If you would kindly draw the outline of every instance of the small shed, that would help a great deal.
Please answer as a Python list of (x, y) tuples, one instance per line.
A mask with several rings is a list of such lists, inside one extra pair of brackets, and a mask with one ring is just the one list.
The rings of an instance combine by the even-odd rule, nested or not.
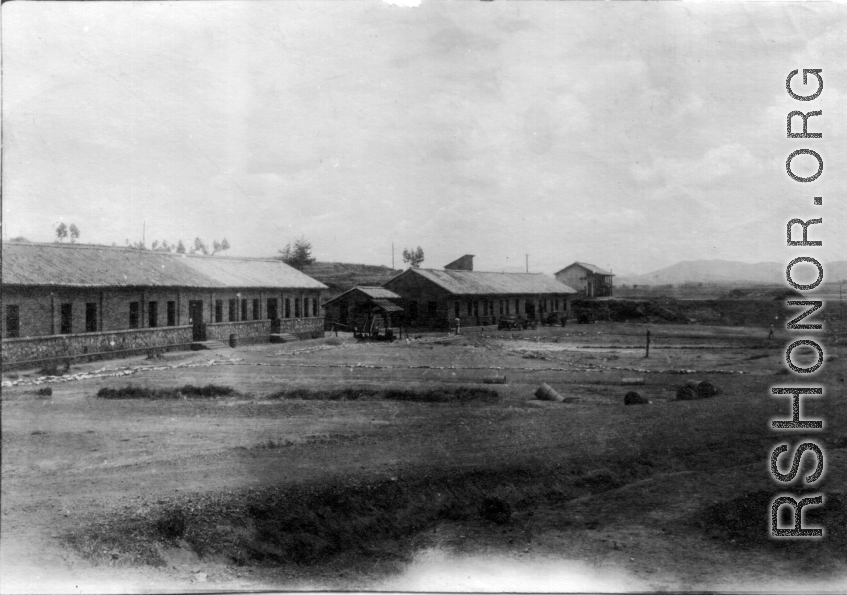
[(403, 308), (396, 303), (402, 299), (399, 295), (383, 287), (357, 286), (324, 303), (327, 325), (352, 330), (377, 330), (381, 328), (390, 328), (392, 324), (391, 315), (396, 317), (403, 312)]

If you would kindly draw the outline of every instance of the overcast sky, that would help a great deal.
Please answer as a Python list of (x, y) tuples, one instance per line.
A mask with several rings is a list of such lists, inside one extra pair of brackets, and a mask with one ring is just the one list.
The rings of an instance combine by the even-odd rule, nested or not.
[[(3, 212), (6, 235), (51, 242), (58, 222), (77, 223), (84, 242), (119, 244), (140, 239), (145, 221), (147, 241), (228, 238), (232, 255), (266, 256), (301, 235), (312, 242), (317, 259), (390, 265), (392, 241), (400, 269), (402, 247), (423, 246), (426, 266), (437, 267), (470, 252), (478, 270), (522, 270), (527, 252), (531, 271), (553, 273), (576, 259), (610, 267), (617, 273), (643, 273), (683, 260), (785, 261), (802, 254), (822, 254), (824, 260), (847, 259), (845, 168), (847, 117), (846, 5), (820, 3), (740, 4), (497, 2), (429, 2), (407, 9), (380, 2), (230, 2), (9, 3), (3, 4)], [(823, 176), (811, 185), (793, 182), (783, 166), (791, 150), (818, 149), (826, 163)], [(788, 72), (805, 68), (823, 68), (824, 93), (812, 103), (792, 100), (783, 88)], [(794, 217), (825, 219), (810, 235), (824, 241), (824, 249), (786, 249), (785, 222)], [(792, 109), (822, 109), (823, 117), (810, 119), (810, 130), (824, 132), (823, 140), (786, 139), (785, 116)], [(795, 159), (798, 174), (813, 171), (811, 157)], [(815, 195), (824, 197), (823, 207), (812, 206)]]

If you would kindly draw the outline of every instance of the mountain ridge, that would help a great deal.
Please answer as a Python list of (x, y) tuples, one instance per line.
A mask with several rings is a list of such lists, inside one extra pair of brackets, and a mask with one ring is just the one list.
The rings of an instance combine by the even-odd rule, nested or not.
[[(615, 278), (615, 285), (676, 285), (688, 283), (757, 284), (784, 284), (787, 263), (779, 262), (770, 262), (748, 263), (738, 261), (718, 260), (691, 260), (678, 262), (670, 266), (647, 273), (636, 275), (621, 275)], [(822, 262), (824, 270), (824, 282), (835, 282), (847, 280), (847, 261)], [(798, 282), (812, 282), (816, 277), (816, 272), (811, 264), (804, 264), (795, 266), (793, 278)]]

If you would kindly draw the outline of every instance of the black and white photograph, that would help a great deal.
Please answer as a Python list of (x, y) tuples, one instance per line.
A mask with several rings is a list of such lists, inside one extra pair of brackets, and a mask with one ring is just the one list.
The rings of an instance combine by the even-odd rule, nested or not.
[(847, 592), (847, 295), (847, 4), (836, 2), (669, 2), (498, 0), (340, 0), (20, 1), (0, 5), (1, 330), (0, 591), (5, 594), (339, 592)]

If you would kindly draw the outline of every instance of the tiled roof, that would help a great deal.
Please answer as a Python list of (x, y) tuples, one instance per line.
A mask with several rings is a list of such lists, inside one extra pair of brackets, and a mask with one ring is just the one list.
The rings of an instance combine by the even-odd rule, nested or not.
[(88, 245), (31, 244), (3, 243), (2, 248), (2, 283), (8, 285), (91, 287), (166, 287), (233, 288), (326, 289), (326, 286), (276, 259), (193, 255)]
[(401, 307), (385, 299), (376, 299), (372, 301), (374, 304), (386, 312), (402, 312), (403, 310)]
[[(513, 295), (536, 294), (574, 294), (575, 290), (551, 277), (537, 273), (504, 273), (472, 271), (423, 269), (417, 268), (411, 268), (405, 274), (417, 274), (438, 285), (454, 295)], [(393, 281), (400, 278), (399, 276), (385, 284), (389, 287)]]
[(576, 265), (580, 266), (585, 269), (596, 274), (600, 275), (611, 276), (615, 276), (611, 272), (600, 268), (592, 264), (577, 261), (557, 272), (556, 274), (560, 273)]
[(399, 299), (402, 297), (384, 287), (362, 286), (358, 286), (354, 288), (374, 299)]
[(359, 291), (375, 301), (379, 299), (383, 300), (400, 299), (402, 297), (384, 287), (364, 286), (357, 286), (348, 290), (332, 299), (327, 301), (324, 305), (326, 305), (334, 302), (353, 292)]

